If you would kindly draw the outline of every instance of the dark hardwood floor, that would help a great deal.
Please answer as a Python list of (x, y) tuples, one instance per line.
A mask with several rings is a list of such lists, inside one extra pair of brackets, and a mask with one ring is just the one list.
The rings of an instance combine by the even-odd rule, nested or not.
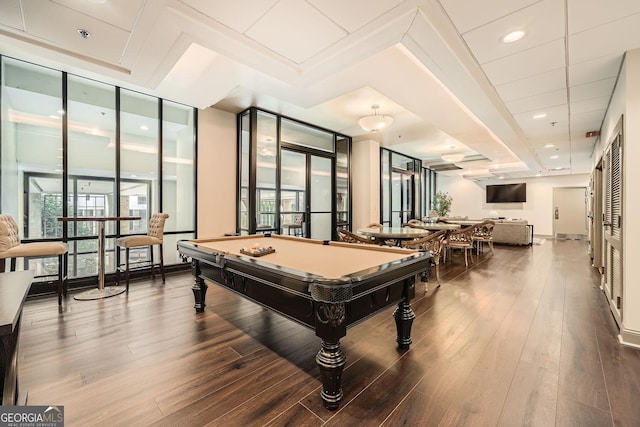
[(465, 270), (461, 252), (441, 268), (442, 286), (436, 290), (420, 286), (412, 305), (416, 315), (412, 331), (413, 343), (409, 351), (397, 351), (392, 308), (351, 329), (341, 342), (348, 360), (343, 376), (344, 399), (338, 411), (324, 410), (319, 396), (320, 380), (314, 357), (321, 344), (313, 332), (213, 285), (208, 289), (206, 313), (194, 313), (190, 273), (168, 274), (166, 284), (149, 280), (133, 282), (129, 293), (100, 301), (65, 300), (65, 313), (58, 314), (56, 297), (28, 300), (24, 311), (21, 344), (21, 388), (29, 392), (29, 404), (64, 405), (67, 426), (265, 426), (437, 426), (640, 426), (640, 351), (619, 345), (616, 327), (599, 286), (600, 277), (591, 266), (584, 241), (549, 241), (532, 247), (496, 246), (494, 256), (487, 251)]

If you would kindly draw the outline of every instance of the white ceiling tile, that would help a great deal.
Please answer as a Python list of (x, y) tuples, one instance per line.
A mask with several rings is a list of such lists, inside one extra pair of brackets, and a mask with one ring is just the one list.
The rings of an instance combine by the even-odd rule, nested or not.
[(547, 72), (565, 66), (564, 41), (559, 39), (534, 48), (530, 49), (484, 64), (483, 68), (491, 82), (495, 85), (500, 85)]
[(22, 17), (18, 0), (8, 0), (0, 2), (0, 24), (17, 29), (23, 31)]
[(544, 118), (534, 119), (534, 113), (530, 112), (515, 114), (514, 117), (522, 129), (526, 133), (534, 130), (538, 132), (546, 131), (555, 127), (551, 122), (560, 123), (564, 123), (568, 122), (569, 112), (567, 104), (560, 105), (543, 109), (538, 112), (547, 114)]
[(572, 103), (601, 97), (605, 97), (609, 98), (614, 88), (615, 83), (617, 79), (615, 78), (606, 79), (571, 87), (570, 90), (570, 100)]
[(283, 0), (278, 3), (264, 16), (246, 32), (248, 36), (279, 54), (299, 64), (312, 57), (324, 49), (346, 36), (346, 32), (332, 22), (307, 3), (294, 0)]
[(403, 2), (403, 0), (378, 0), (374, 1), (368, 0), (351, 0), (347, 1), (341, 0), (306, 0), (308, 2), (334, 22), (351, 33), (377, 18), (381, 15)]
[(569, 127), (568, 122), (566, 119), (563, 121), (559, 121), (554, 126), (548, 125), (537, 128), (527, 129), (527, 138), (539, 138), (541, 137), (550, 138), (557, 140), (566, 140), (568, 137)]
[(602, 80), (613, 77), (617, 77), (622, 62), (623, 54), (615, 54), (597, 58), (592, 60), (570, 65), (568, 70), (570, 86), (576, 86), (595, 81)]
[(240, 33), (244, 33), (266, 13), (279, 0), (235, 0), (231, 1), (227, 0), (178, 0), (181, 2), (228, 27)]
[(573, 34), (587, 30), (591, 28), (623, 18), (640, 12), (640, 1), (636, 0), (616, 0), (613, 2), (598, 0), (568, 0), (568, 28), (569, 34)]
[(596, 111), (605, 111), (608, 105), (610, 97), (608, 96), (602, 96), (604, 97), (594, 98), (586, 100), (574, 102), (571, 102), (570, 107), (571, 112), (572, 116), (578, 114)]
[(628, 50), (634, 49), (638, 47), (638, 40), (640, 40), (640, 14), (637, 14), (612, 22), (569, 36), (569, 47), (570, 51), (569, 60), (570, 64), (575, 64), (612, 54), (621, 54)]
[[(110, 0), (102, 2), (94, 1), (62, 0), (54, 0), (54, 2), (87, 15), (96, 19), (128, 31), (132, 30), (139, 15), (140, 10), (144, 3), (144, 0)], [(23, 0), (23, 3), (31, 2), (42, 3), (42, 0)]]
[[(546, 0), (543, 1), (477, 28), (463, 35), (466, 42), (473, 52), (475, 57), (481, 64), (519, 52), (564, 37), (564, 10), (562, 0)], [(526, 31), (525, 37), (515, 43), (503, 43), (499, 39), (512, 31), (520, 29)]]
[[(23, 7), (25, 19), (28, 23), (27, 30), (29, 34), (54, 44), (64, 49), (96, 58), (115, 64), (119, 63), (129, 37), (129, 33), (121, 29), (105, 23), (96, 19), (51, 2), (25, 1)], [(78, 34), (77, 29), (87, 29), (91, 34), (90, 38), (84, 39)], [(57, 25), (50, 25), (53, 21)]]
[(604, 115), (606, 111), (605, 108), (601, 110), (596, 110), (572, 114), (572, 121), (571, 126), (572, 132), (577, 132), (584, 133), (588, 131), (599, 130), (601, 126)]
[(506, 103), (507, 107), (514, 114), (518, 114), (526, 112), (537, 112), (542, 111), (547, 108), (563, 105), (567, 103), (566, 93), (566, 89), (561, 89), (559, 90), (543, 93), (526, 98), (520, 99)]
[(506, 102), (529, 97), (538, 94), (548, 91), (552, 91), (562, 89), (566, 87), (565, 68), (558, 68), (548, 72), (512, 82), (496, 86), (497, 91), (503, 100)]
[(460, 33), (464, 33), (496, 19), (502, 17), (538, 2), (540, 0), (509, 0), (511, 1), (497, 0), (469, 1), (468, 0), (439, 0), (444, 9), (458, 29)]

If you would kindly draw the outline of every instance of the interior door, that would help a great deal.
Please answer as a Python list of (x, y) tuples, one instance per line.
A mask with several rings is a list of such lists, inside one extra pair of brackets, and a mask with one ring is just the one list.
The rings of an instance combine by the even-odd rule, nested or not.
[(309, 180), (310, 204), (308, 211), (310, 237), (314, 239), (327, 240), (331, 240), (332, 236), (332, 202), (334, 198), (332, 195), (332, 158), (324, 157), (309, 154), (310, 174)]
[(556, 238), (577, 239), (582, 239), (586, 238), (587, 232), (587, 210), (586, 187), (558, 187), (553, 189), (553, 203), (554, 207), (553, 218), (553, 225), (554, 235)]
[(602, 163), (602, 159), (600, 161), (594, 170), (592, 181), (593, 182), (592, 193), (592, 209), (591, 213), (592, 217), (592, 229), (590, 238), (590, 242), (592, 253), (593, 266), (599, 270), (602, 273), (604, 263), (603, 260), (603, 206)]
[[(291, 230), (300, 230), (301, 234), (294, 234), (321, 240), (331, 240), (333, 228), (332, 224), (333, 218), (333, 161), (332, 157), (327, 157), (285, 149), (281, 150), (281, 165), (280, 194), (281, 234), (292, 234)], [(302, 213), (302, 223), (300, 228), (290, 227)]]
[(278, 199), (280, 204), (280, 234), (290, 234), (299, 232), (305, 238), (306, 209), (307, 203), (307, 169), (306, 154), (290, 150), (282, 149), (281, 154), (280, 181), (280, 190)]
[(391, 197), (392, 205), (391, 226), (400, 226), (413, 218), (414, 207), (413, 196), (413, 173), (399, 170), (392, 170), (392, 192)]
[(622, 215), (622, 131), (621, 120), (616, 129), (615, 135), (606, 149), (603, 161), (604, 201), (603, 223), (604, 253), (604, 289), (610, 304), (611, 310), (619, 325), (622, 319), (622, 305), (623, 292), (622, 269), (623, 262), (622, 237), (623, 220)]

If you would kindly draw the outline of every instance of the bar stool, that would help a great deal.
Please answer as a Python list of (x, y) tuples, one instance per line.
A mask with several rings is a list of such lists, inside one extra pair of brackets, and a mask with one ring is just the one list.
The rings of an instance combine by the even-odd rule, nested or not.
[[(121, 237), (116, 240), (116, 245), (119, 252), (120, 248), (125, 248), (125, 260), (124, 269), (122, 269), (123, 264), (120, 264), (116, 270), (116, 282), (119, 282), (119, 274), (121, 270), (124, 270), (126, 281), (126, 290), (128, 293), (130, 278), (130, 248), (149, 246), (150, 252), (150, 260), (136, 261), (134, 270), (150, 267), (153, 279), (155, 279), (155, 267), (159, 267), (161, 273), (163, 284), (165, 281), (165, 277), (163, 259), (163, 233), (165, 221), (170, 216), (165, 213), (154, 213), (149, 220), (147, 235), (136, 235)], [(160, 259), (158, 264), (154, 264), (153, 249), (153, 245), (159, 245)]]
[[(18, 231), (18, 226), (14, 219), (10, 215), (4, 214), (0, 214), (0, 271), (4, 272), (6, 267), (5, 260), (10, 258), (10, 270), (15, 271), (17, 258), (58, 256), (57, 292), (58, 298), (58, 305), (62, 306), (62, 297), (67, 295), (67, 278), (68, 244), (61, 242), (43, 242), (21, 243)], [(53, 275), (41, 275), (36, 277), (48, 277)]]

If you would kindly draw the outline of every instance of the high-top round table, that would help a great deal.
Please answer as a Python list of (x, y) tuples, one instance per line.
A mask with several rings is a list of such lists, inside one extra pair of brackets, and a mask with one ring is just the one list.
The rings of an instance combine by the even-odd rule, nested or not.
[(92, 300), (105, 298), (117, 295), (125, 292), (126, 287), (122, 286), (113, 286), (105, 287), (105, 236), (104, 225), (106, 221), (122, 221), (141, 220), (140, 216), (119, 216), (117, 217), (59, 217), (58, 221), (66, 222), (91, 221), (97, 222), (98, 226), (98, 288), (85, 291), (73, 297), (77, 300)]

